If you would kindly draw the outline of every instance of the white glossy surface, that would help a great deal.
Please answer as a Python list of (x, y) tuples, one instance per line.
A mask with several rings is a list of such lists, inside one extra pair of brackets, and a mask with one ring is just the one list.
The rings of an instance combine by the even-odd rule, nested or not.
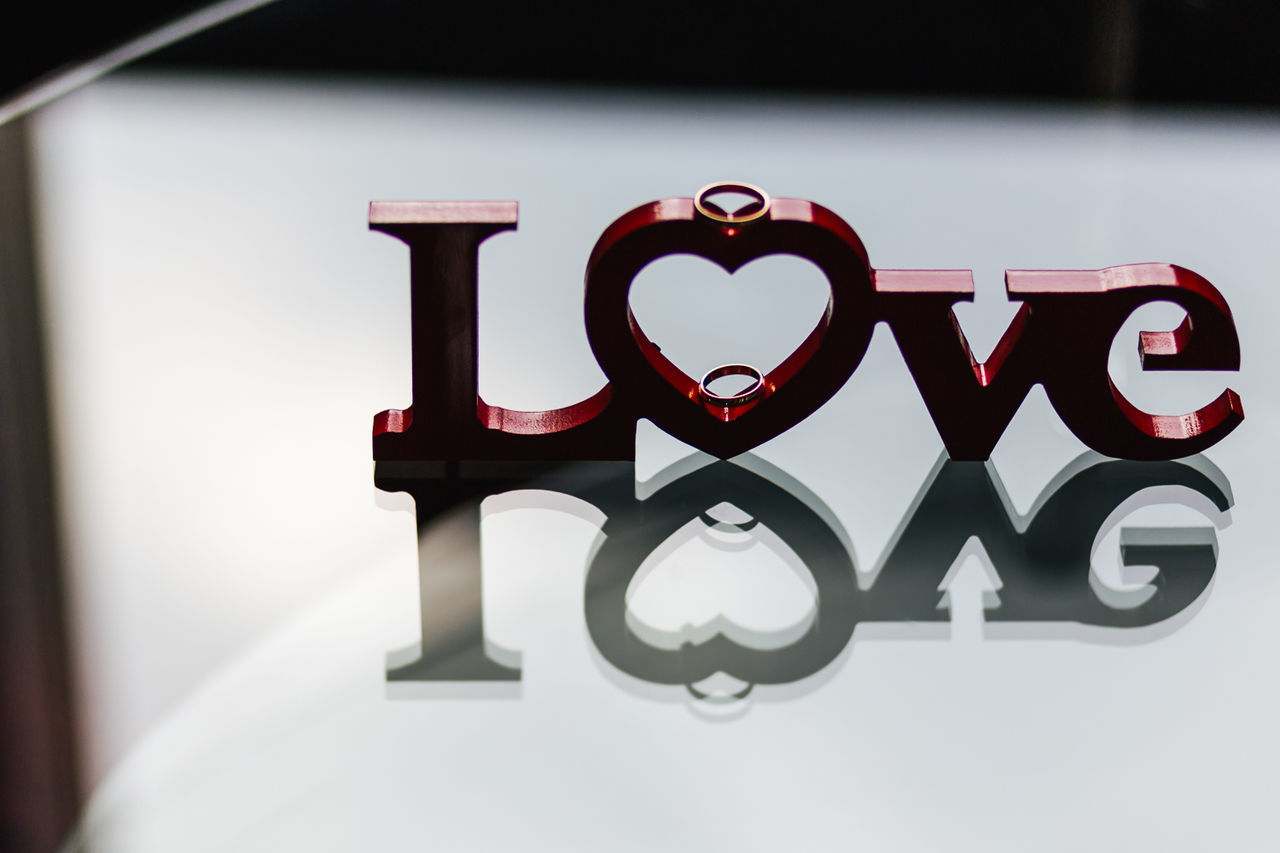
[[(437, 849), (1184, 850), (1268, 848), (1280, 694), (1271, 675), (1280, 582), (1273, 571), (1277, 416), (1274, 270), (1280, 269), (1280, 121), (1214, 116), (823, 102), (733, 102), (124, 78), (96, 84), (42, 112), (37, 126), (58, 424), (73, 569), (80, 684), (96, 790), (81, 835), (93, 851)], [(950, 626), (864, 626), (833, 666), (799, 684), (756, 688), (740, 707), (710, 713), (681, 687), (656, 687), (619, 674), (593, 650), (582, 620), (583, 565), (599, 529), (590, 512), (530, 492), (493, 499), (483, 533), (488, 637), (521, 654), (525, 675), (517, 691), (419, 690), (384, 683), (385, 654), (417, 642), (417, 576), (411, 516), (375, 506), (368, 435), (373, 412), (408, 403), (407, 252), (364, 226), (370, 199), (519, 199), (520, 230), (487, 243), (481, 261), (481, 383), (487, 401), (519, 409), (560, 407), (594, 392), (602, 381), (581, 331), (581, 270), (596, 235), (624, 209), (726, 177), (826, 204), (856, 227), (879, 268), (974, 268), (979, 299), (958, 313), (980, 356), (1012, 317), (1000, 280), (1004, 268), (1092, 268), (1154, 259), (1182, 264), (1214, 281), (1234, 308), (1245, 357), (1240, 375), (1140, 375), (1130, 339), (1116, 345), (1116, 379), (1137, 403), (1176, 412), (1204, 403), (1228, 381), (1242, 396), (1248, 420), (1209, 455), (1230, 479), (1237, 506), (1211, 520), (1188, 508), (1144, 508), (1125, 524), (1219, 524), (1220, 562), (1211, 592), (1181, 619), (1138, 631), (1039, 631), (984, 639), (982, 549), (957, 554)], [(817, 493), (848, 533), (860, 572), (872, 571), (942, 447), (889, 335), (881, 328), (852, 382), (818, 414), (756, 452)], [(821, 310), (822, 278), (796, 260), (763, 259), (730, 280), (697, 261), (672, 258), (645, 272), (634, 303), (651, 336), (678, 343), (677, 363), (777, 362)], [(655, 567), (631, 600), (635, 617), (661, 633), (725, 617), (774, 632), (804, 620), (811, 588), (774, 548), (752, 547), (746, 585), (720, 553), (697, 539)], [(1035, 390), (997, 448), (993, 461), (1019, 513), (1082, 449)], [(637, 469), (643, 480), (689, 451), (642, 424)], [(1099, 543), (1095, 571), (1118, 578), (1114, 536)], [(798, 297), (771, 283), (794, 274)]]

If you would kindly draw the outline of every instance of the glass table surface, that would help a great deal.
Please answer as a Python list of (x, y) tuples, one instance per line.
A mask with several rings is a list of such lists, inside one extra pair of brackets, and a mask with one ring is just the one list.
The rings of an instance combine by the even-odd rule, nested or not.
[[(36, 114), (35, 131), (59, 459), (69, 544), (77, 682), (94, 791), (71, 850), (974, 850), (1267, 849), (1280, 696), (1270, 663), (1280, 632), (1268, 614), (1280, 599), (1274, 559), (1276, 387), (1280, 205), (1280, 123), (1242, 114), (805, 99), (713, 99), (129, 74), (95, 83)], [(408, 251), (366, 227), (370, 200), (519, 200), (519, 230), (490, 239), (480, 252), (479, 379), (486, 402), (522, 410), (568, 406), (604, 384), (582, 326), (582, 268), (599, 233), (624, 210), (727, 178), (831, 207), (858, 231), (876, 268), (973, 269), (977, 298), (956, 312), (979, 359), (991, 351), (1018, 307), (1003, 294), (1005, 269), (1090, 269), (1149, 261), (1177, 263), (1211, 280), (1231, 305), (1244, 353), (1239, 373), (1143, 373), (1135, 349), (1139, 329), (1174, 329), (1183, 314), (1171, 304), (1145, 306), (1127, 321), (1110, 354), (1114, 383), (1143, 409), (1176, 415), (1235, 388), (1246, 409), (1242, 426), (1205, 454), (1170, 462), (1124, 462), (1088, 452), (1034, 388), (987, 462), (950, 462), (893, 338), (882, 324), (851, 381), (823, 407), (790, 431), (726, 463), (640, 422), (634, 463), (581, 463), (492, 484), (417, 524), (409, 495), (375, 490), (369, 437), (373, 413), (409, 404)], [(723, 362), (777, 365), (811, 329), (827, 301), (823, 274), (798, 257), (763, 257), (733, 275), (687, 255), (658, 260), (639, 275), (631, 304), (651, 337), (692, 376)]]

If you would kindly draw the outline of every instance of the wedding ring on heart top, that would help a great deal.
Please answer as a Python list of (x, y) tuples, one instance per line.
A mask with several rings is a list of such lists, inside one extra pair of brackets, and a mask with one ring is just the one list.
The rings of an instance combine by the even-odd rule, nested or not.
[[(693, 200), (695, 210), (699, 215), (716, 222), (726, 224), (744, 224), (763, 218), (768, 214), (773, 199), (762, 189), (750, 184), (735, 182), (721, 182), (707, 185), (698, 191)], [(751, 196), (755, 199), (733, 213), (726, 212), (723, 208), (708, 199), (719, 193), (736, 193)]]
[[(725, 408), (733, 408), (745, 405), (759, 398), (764, 389), (763, 374), (755, 367), (743, 364), (727, 364), (712, 369), (699, 381), (698, 390), (704, 402)], [(754, 380), (747, 388), (732, 395), (718, 395), (712, 392), (708, 386), (717, 379), (735, 375), (749, 376)]]

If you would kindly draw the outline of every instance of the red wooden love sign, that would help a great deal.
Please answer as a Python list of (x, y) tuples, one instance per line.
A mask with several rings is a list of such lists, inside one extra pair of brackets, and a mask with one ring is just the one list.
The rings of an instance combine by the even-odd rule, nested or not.
[[(721, 459), (745, 452), (794, 426), (832, 397), (857, 369), (877, 322), (888, 323), (950, 456), (958, 460), (985, 460), (1033, 385), (1042, 384), (1057, 414), (1083, 443), (1107, 456), (1132, 459), (1172, 459), (1196, 453), (1219, 441), (1244, 419), (1240, 397), (1229, 388), (1199, 410), (1178, 416), (1144, 413), (1123, 396), (1109, 376), (1107, 364), (1112, 342), (1124, 321), (1142, 304), (1164, 300), (1185, 309), (1186, 319), (1172, 332), (1141, 332), (1138, 344), (1143, 367), (1149, 370), (1238, 370), (1240, 346), (1229, 307), (1215, 287), (1198, 274), (1172, 264), (1147, 263), (1080, 271), (1007, 271), (1007, 292), (1022, 305), (987, 362), (977, 363), (956, 320), (953, 305), (974, 298), (970, 271), (873, 269), (858, 234), (835, 213), (809, 200), (774, 198), (747, 184), (715, 184), (688, 198), (665, 199), (640, 206), (609, 224), (594, 247), (586, 266), (585, 321), (591, 347), (610, 383), (587, 400), (566, 408), (528, 413), (488, 405), (479, 398), (477, 383), (477, 262), (480, 243), (494, 234), (517, 226), (515, 202), (372, 203), (369, 226), (404, 240), (411, 252), (414, 406), (375, 417), (374, 458), (382, 462), (443, 463), (633, 459), (636, 419), (647, 418), (672, 435)], [(656, 258), (679, 253), (705, 257), (731, 273), (757, 257), (786, 253), (811, 261), (826, 275), (831, 292), (820, 322), (793, 353), (767, 374), (733, 363), (694, 379), (675, 366), (646, 335), (630, 309), (629, 290), (636, 274)], [(748, 376), (748, 388), (731, 395), (715, 394), (711, 382), (729, 373)], [(752, 199), (732, 213), (715, 202), (729, 192)]]

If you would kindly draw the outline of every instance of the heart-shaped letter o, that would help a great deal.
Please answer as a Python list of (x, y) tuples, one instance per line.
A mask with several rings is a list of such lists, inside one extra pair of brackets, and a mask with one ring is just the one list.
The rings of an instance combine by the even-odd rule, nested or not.
[[(865, 353), (876, 321), (874, 284), (866, 251), (854, 230), (832, 211), (806, 200), (761, 197), (753, 214), (725, 214), (704, 198), (717, 190), (739, 190), (742, 184), (705, 188), (696, 198), (670, 198), (640, 206), (621, 216), (604, 231), (590, 255), (585, 279), (585, 320), (590, 346), (613, 388), (613, 400), (682, 441), (723, 459), (738, 455), (788, 430), (820, 407), (846, 383)], [(644, 333), (630, 309), (629, 294), (634, 277), (650, 262), (671, 254), (691, 254), (713, 261), (731, 273), (760, 256), (788, 253), (813, 262), (825, 274), (831, 290), (828, 305), (816, 327), (790, 356), (762, 378), (761, 389), (749, 399), (728, 407), (705, 395), (700, 382), (677, 368)]]

